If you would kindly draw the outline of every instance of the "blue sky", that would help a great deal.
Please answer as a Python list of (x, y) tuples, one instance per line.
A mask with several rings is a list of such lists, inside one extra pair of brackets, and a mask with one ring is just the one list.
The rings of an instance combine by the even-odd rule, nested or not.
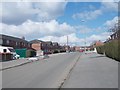
[[(103, 25), (107, 20), (111, 20), (119, 14), (115, 11), (110, 12), (112, 11), (110, 11), (108, 14), (108, 12), (104, 12), (102, 15), (98, 16), (99, 17), (92, 20), (87, 20), (83, 18), (79, 19), (75, 19), (71, 17), (76, 13), (82, 13), (84, 11), (89, 11), (87, 12), (94, 10), (100, 9), (102, 5), (100, 2), (76, 2), (78, 3), (74, 2), (69, 2), (66, 7), (64, 14), (64, 15), (56, 19), (61, 23), (66, 22), (69, 24), (74, 26), (79, 25), (84, 25), (91, 28), (104, 27)], [(92, 34), (100, 34), (98, 33), (107, 31), (106, 29), (104, 30), (104, 29), (99, 32), (94, 32), (94, 31), (91, 33), (87, 33), (88, 36)], [(82, 22), (82, 20), (85, 20), (85, 22)], [(79, 37), (82, 35), (76, 35)]]
[(118, 4), (113, 2), (36, 2), (26, 2), (20, 1), (22, 2), (8, 2), (0, 3), (0, 6), (2, 6), (1, 14), (0, 15), (2, 19), (0, 24), (2, 25), (1, 29), (1, 33), (12, 36), (19, 37), (25, 36), (26, 40), (41, 39), (39, 40), (50, 41), (48, 40), (60, 42), (58, 43), (62, 44), (66, 44), (66, 38), (68, 35), (69, 39), (69, 44), (72, 45), (84, 45), (85, 40), (87, 41), (87, 45), (91, 44), (94, 41), (99, 40), (104, 41), (108, 38), (110, 34), (108, 31), (109, 28), (114, 26), (115, 23), (118, 19)]

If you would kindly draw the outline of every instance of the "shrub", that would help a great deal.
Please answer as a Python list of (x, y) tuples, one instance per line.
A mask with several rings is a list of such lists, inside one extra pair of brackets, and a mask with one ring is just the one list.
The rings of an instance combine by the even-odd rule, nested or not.
[(120, 53), (120, 41), (116, 40), (112, 40), (114, 41), (109, 42), (104, 45), (105, 49), (105, 54), (106, 56), (116, 60), (120, 61), (120, 55), (119, 57)]
[(33, 50), (27, 50), (26, 55), (28, 57), (32, 57), (36, 56), (36, 52)]
[(52, 53), (59, 53), (58, 50), (56, 50)]
[(98, 46), (96, 47), (98, 55), (99, 54), (104, 54), (105, 50), (104, 52), (104, 45), (100, 46)]

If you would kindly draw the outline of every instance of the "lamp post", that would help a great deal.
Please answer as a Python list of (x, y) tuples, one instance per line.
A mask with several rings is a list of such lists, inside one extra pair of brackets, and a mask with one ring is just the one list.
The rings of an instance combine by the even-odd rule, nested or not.
[(69, 51), (68, 42), (68, 35), (67, 38), (67, 53)]
[[(85, 37), (85, 41), (84, 52), (86, 52), (86, 30), (84, 30)], [(86, 20), (81, 20), (82, 23), (86, 22), (84, 21)]]

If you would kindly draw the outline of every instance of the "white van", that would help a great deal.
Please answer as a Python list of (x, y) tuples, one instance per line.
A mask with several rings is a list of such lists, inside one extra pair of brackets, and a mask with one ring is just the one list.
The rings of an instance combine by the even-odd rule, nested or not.
[(20, 54), (19, 56), (15, 51), (13, 47), (10, 47), (0, 46), (0, 53), (9, 53), (13, 54), (13, 59), (19, 59), (20, 58)]

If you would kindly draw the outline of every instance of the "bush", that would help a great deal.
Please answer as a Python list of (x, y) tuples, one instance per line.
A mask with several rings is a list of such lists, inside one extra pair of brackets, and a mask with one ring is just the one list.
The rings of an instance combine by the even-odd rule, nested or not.
[(120, 53), (120, 41), (116, 40), (115, 40), (113, 41), (112, 41), (108, 43), (107, 43), (103, 46), (105, 46), (105, 54), (106, 56), (116, 60), (120, 61), (120, 55), (119, 57)]
[(104, 54), (104, 52), (106, 56), (116, 60), (119, 61), (120, 61), (120, 40), (114, 40), (112, 41), (105, 44), (106, 45), (96, 47), (98, 54)]
[(28, 57), (32, 57), (36, 56), (36, 52), (33, 50), (27, 50), (26, 55)]
[(61, 50), (60, 53), (62, 53), (66, 52), (66, 50)]
[(105, 51), (104, 46), (103, 44), (102, 46), (98, 46), (96, 47), (98, 55), (99, 54), (104, 54)]
[(59, 53), (58, 50), (56, 50), (52, 53)]

